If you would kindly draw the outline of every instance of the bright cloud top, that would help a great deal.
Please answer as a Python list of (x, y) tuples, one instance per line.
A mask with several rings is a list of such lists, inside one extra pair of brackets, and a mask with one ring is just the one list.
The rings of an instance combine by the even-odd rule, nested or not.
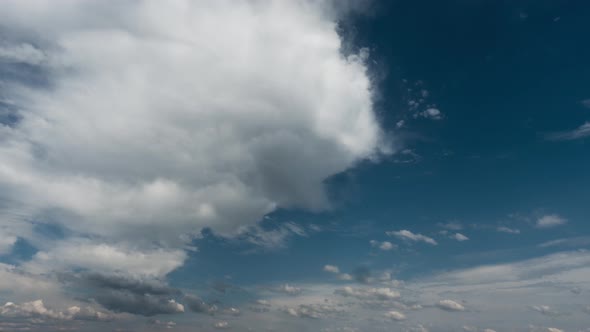
[[(25, 40), (2, 48), (3, 58), (39, 65), (48, 73), (49, 89), (34, 89), (14, 83), (7, 86), (22, 118), (12, 127), (0, 127), (0, 190), (32, 216), (43, 215), (77, 234), (87, 234), (107, 242), (133, 241), (140, 246), (156, 242), (177, 248), (205, 227), (226, 235), (236, 234), (242, 226), (253, 224), (278, 207), (299, 207), (316, 210), (329, 206), (321, 181), (382, 150), (380, 129), (373, 114), (371, 84), (364, 62), (367, 54), (344, 56), (333, 19), (321, 4), (302, 1), (225, 1), (203, 2), (181, 1), (164, 2), (148, 0), (128, 3), (70, 2), (41, 2), (34, 5), (15, 0), (4, 3), (0, 19), (13, 29), (41, 36), (41, 40)], [(4, 252), (12, 242), (11, 237), (0, 245)]]

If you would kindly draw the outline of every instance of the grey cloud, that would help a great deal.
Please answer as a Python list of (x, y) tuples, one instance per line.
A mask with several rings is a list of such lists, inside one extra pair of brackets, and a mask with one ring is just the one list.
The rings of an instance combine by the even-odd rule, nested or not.
[(203, 313), (211, 315), (215, 314), (218, 310), (217, 305), (207, 303), (200, 298), (196, 296), (192, 295), (188, 295), (184, 297), (183, 301), (192, 312), (199, 313)]

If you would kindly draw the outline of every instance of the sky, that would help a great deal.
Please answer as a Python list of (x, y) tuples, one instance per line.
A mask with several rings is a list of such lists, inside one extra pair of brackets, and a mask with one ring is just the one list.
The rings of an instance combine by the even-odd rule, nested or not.
[(590, 332), (590, 175), (590, 45), (585, 38), (590, 28), (590, 3), (571, 0), (393, 0), (294, 0), (138, 1), (7, 0), (0, 2), (0, 331), (161, 331), (476, 332)]

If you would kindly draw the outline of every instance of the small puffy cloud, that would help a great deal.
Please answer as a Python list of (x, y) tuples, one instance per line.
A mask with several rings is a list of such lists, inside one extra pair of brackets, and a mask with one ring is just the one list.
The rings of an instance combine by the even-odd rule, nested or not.
[(334, 293), (345, 297), (351, 297), (359, 299), (378, 300), (382, 301), (399, 299), (400, 293), (396, 291), (391, 288), (355, 288), (348, 286), (343, 288), (335, 290)]
[(555, 214), (549, 214), (551, 215), (546, 215), (541, 217), (537, 219), (535, 226), (538, 228), (550, 228), (566, 224), (567, 223), (567, 219)]
[(214, 304), (209, 304), (204, 301), (200, 298), (196, 296), (192, 295), (186, 295), (183, 300), (187, 306), (190, 311), (197, 313), (203, 313), (211, 315), (215, 314), (218, 310), (218, 307)]
[(397, 311), (390, 311), (386, 313), (385, 312), (385, 316), (390, 319), (393, 320), (397, 321), (401, 321), (406, 319), (406, 317), (404, 314)]
[(392, 231), (386, 232), (387, 235), (396, 237), (404, 240), (416, 242), (422, 242), (427, 243), (432, 245), (436, 245), (438, 244), (434, 239), (427, 236), (420, 234), (410, 232), (412, 231), (405, 230), (402, 230), (398, 231)]
[(217, 329), (226, 329), (230, 328), (230, 326), (228, 322), (226, 321), (218, 321), (213, 324), (213, 327)]
[(384, 241), (382, 242), (374, 240), (371, 240), (370, 242), (371, 246), (379, 249), (383, 251), (388, 251), (393, 249), (396, 248), (396, 245), (388, 241)]
[(288, 284), (284, 284), (272, 289), (271, 290), (278, 293), (283, 293), (289, 295), (297, 295), (303, 292), (302, 288), (293, 286)]
[(452, 235), (452, 238), (460, 242), (461, 242), (469, 240), (470, 239), (466, 236), (460, 233), (455, 233), (456, 234)]
[(340, 271), (338, 266), (330, 265), (325, 265), (323, 269), (323, 271), (331, 273), (335, 273), (336, 274), (340, 273)]
[(354, 278), (351, 274), (345, 273), (343, 273), (338, 275), (338, 279), (341, 280), (346, 281), (350, 281), (354, 279)]
[(547, 332), (565, 332), (564, 330), (557, 328), (552, 327), (548, 327), (547, 330)]
[(441, 111), (437, 108), (432, 107), (418, 113), (416, 117), (422, 117), (434, 120), (441, 120), (443, 116)]
[(549, 306), (545, 305), (539, 305), (537, 306), (533, 306), (531, 307), (533, 310), (538, 312), (546, 316), (557, 316), (560, 314), (554, 310)]
[(586, 122), (577, 128), (569, 131), (564, 131), (553, 133), (546, 135), (547, 140), (559, 141), (563, 141), (581, 139), (590, 136), (590, 122)]
[(450, 311), (465, 311), (465, 307), (461, 304), (452, 300), (447, 299), (437, 302), (436, 305), (437, 307), (443, 310)]
[(520, 234), (520, 230), (519, 229), (511, 228), (504, 226), (500, 226), (495, 229), (499, 232), (511, 234)]

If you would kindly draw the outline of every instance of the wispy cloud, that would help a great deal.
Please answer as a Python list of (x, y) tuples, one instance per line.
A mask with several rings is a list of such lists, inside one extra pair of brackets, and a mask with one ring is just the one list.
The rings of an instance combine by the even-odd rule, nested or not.
[(590, 136), (590, 122), (587, 122), (575, 129), (568, 131), (564, 131), (547, 134), (546, 137), (547, 140), (557, 141), (561, 141), (574, 140), (584, 138)]
[(537, 219), (535, 226), (538, 228), (550, 228), (566, 224), (567, 223), (567, 219), (555, 214), (551, 214), (549, 215), (545, 215)]
[(402, 230), (398, 231), (390, 231), (386, 232), (387, 235), (396, 237), (405, 240), (415, 242), (422, 242), (427, 243), (433, 245), (437, 245), (438, 243), (432, 238), (421, 234), (415, 233), (410, 232), (412, 231), (405, 230)]

